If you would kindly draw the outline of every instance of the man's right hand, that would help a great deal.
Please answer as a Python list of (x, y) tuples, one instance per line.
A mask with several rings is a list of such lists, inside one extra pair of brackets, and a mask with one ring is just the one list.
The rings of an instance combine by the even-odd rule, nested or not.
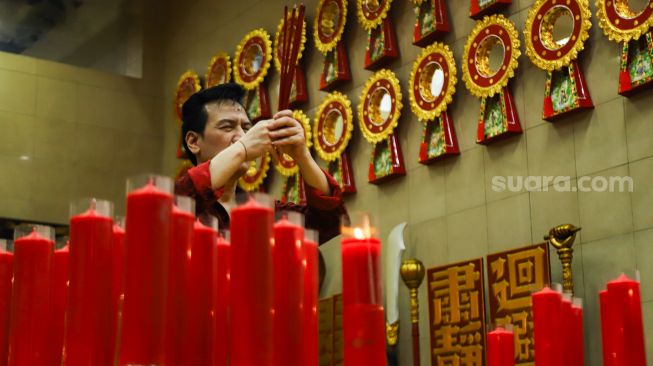
[(237, 144), (243, 143), (246, 149), (246, 160), (251, 161), (263, 155), (267, 152), (271, 152), (272, 148), (272, 142), (268, 126), (271, 120), (262, 120), (257, 123), (243, 135)]

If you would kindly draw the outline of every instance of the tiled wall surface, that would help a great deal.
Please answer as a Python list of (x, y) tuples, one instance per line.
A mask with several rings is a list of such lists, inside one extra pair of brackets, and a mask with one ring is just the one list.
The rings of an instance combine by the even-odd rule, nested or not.
[(125, 180), (128, 176), (149, 172), (160, 172), (164, 132), (161, 127), (164, 113), (159, 53), (161, 48), (156, 31), (160, 25), (156, 19), (148, 19), (145, 25), (144, 64), (146, 70), (141, 80), (7, 53), (0, 53), (0, 166), (3, 172), (0, 177), (0, 217), (58, 223), (67, 223), (70, 201), (84, 197), (97, 197), (114, 201), (117, 214), (124, 215)]
[[(596, 108), (552, 124), (541, 119), (545, 74), (522, 55), (512, 89), (524, 134), (488, 147), (477, 145), (475, 139), (479, 102), (459, 81), (454, 103), (450, 108), (462, 154), (458, 157), (426, 167), (417, 163), (418, 145), (422, 132), (420, 124), (410, 111), (405, 93), (403, 114), (398, 131), (407, 167), (407, 176), (380, 186), (367, 184), (367, 166), (372, 147), (356, 132), (351, 144), (358, 193), (346, 200), (348, 209), (369, 211), (377, 217), (384, 239), (392, 227), (403, 221), (409, 222), (405, 234), (408, 257), (416, 256), (429, 267), (472, 258), (540, 241), (549, 228), (562, 223), (571, 223), (583, 227), (575, 243), (574, 278), (577, 294), (584, 297), (587, 365), (600, 365), (600, 335), (597, 293), (607, 278), (623, 270), (639, 269), (641, 273), (649, 362), (653, 361), (653, 241), (653, 92), (644, 92), (627, 99), (616, 94), (620, 46), (607, 40), (598, 27), (594, 16), (591, 37), (582, 53), (581, 64)], [(164, 73), (166, 108), (170, 104), (178, 76), (189, 67), (203, 74), (212, 55), (223, 50), (233, 54), (238, 43), (247, 32), (259, 26), (274, 33), (283, 11), (284, 1), (241, 0), (236, 2), (195, 0), (172, 5), (170, 12), (174, 21), (166, 43)], [(490, 183), (494, 175), (562, 175), (571, 177), (625, 175), (634, 177), (634, 193), (552, 192), (493, 192)], [(391, 16), (396, 26), (401, 58), (388, 66), (397, 74), (405, 91), (413, 60), (422, 51), (411, 44), (414, 13), (410, 2), (398, 0), (392, 4)], [(362, 86), (372, 73), (362, 68), (367, 36), (356, 21), (354, 1), (350, 0), (346, 41), (354, 79), (340, 89), (357, 105)], [(468, 16), (468, 1), (450, 0), (447, 4), (453, 31), (443, 39), (453, 49), (457, 62), (461, 58), (466, 38), (475, 24)], [(307, 68), (310, 102), (306, 110), (311, 118), (325, 93), (318, 91), (322, 57), (309, 42), (308, 51), (304, 56)], [(179, 162), (173, 158), (179, 133), (171, 114), (166, 111), (163, 170), (173, 174)], [(407, 290), (401, 285), (401, 365), (410, 365), (410, 328)], [(332, 242), (322, 247), (330, 263), (326, 292), (340, 292), (338, 242)], [(426, 289), (423, 285), (420, 292), (422, 351), (422, 364), (430, 364)], [(533, 0), (515, 0), (505, 12), (521, 31)], [(272, 104), (276, 106), (277, 72), (268, 75)], [(560, 265), (556, 255), (551, 256), (554, 281), (561, 282)], [(311, 27), (317, 1), (305, 1)], [(277, 176), (273, 183), (273, 194), (280, 196), (281, 179)], [(17, 105), (21, 105), (22, 98), (14, 96)], [(597, 11), (591, 1), (592, 14)]]

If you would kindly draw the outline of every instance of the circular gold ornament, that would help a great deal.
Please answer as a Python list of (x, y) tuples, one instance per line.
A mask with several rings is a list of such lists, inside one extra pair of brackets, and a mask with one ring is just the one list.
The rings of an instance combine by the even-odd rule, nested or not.
[(357, 18), (362, 27), (368, 31), (370, 31), (382, 23), (388, 14), (392, 0), (357, 0)]
[[(489, 97), (501, 91), (508, 83), (510, 78), (514, 77), (514, 70), (518, 67), (519, 49), (520, 44), (518, 34), (513, 23), (502, 15), (491, 15), (478, 22), (467, 39), (463, 54), (464, 60), (462, 69), (465, 85), (472, 94), (478, 97)], [(504, 53), (499, 67), (491, 67), (490, 62), (490, 55), (496, 46)]]
[(317, 109), (313, 132), (313, 138), (315, 150), (320, 158), (328, 162), (334, 161), (340, 157), (345, 150), (352, 134), (353, 128), (353, 114), (350, 100), (343, 94), (337, 91), (329, 93)]
[[(285, 154), (281, 154), (278, 161), (275, 165), (275, 169), (282, 175), (288, 177), (293, 175), (299, 172), (299, 168), (295, 161), (289, 156)], [(300, 122), (304, 130), (305, 137), (306, 141), (306, 148), (309, 150), (312, 144), (311, 130), (310, 119), (300, 110), (293, 110), (293, 118)]]
[(322, 53), (326, 53), (334, 49), (341, 38), (344, 32), (347, 16), (347, 0), (320, 0), (317, 9), (317, 14), (314, 21), (314, 29), (313, 31), (316, 48)]
[(417, 116), (420, 121), (425, 122), (433, 120), (438, 117), (447, 107), (452, 102), (456, 89), (457, 78), (456, 75), (456, 66), (453, 54), (447, 45), (437, 42), (423, 50), (421, 54), (414, 62), (410, 77), (410, 87), (409, 94), (412, 112)]
[[(274, 63), (277, 71), (281, 71), (281, 49), (280, 45), (285, 40), (284, 27), (285, 19), (282, 18), (277, 28), (274, 41)], [(297, 59), (297, 63), (301, 59), (304, 49), (306, 41), (306, 19), (302, 23), (302, 30), (301, 37)], [(293, 29), (289, 30), (291, 33), (295, 31), (293, 26)], [(293, 13), (289, 11), (289, 18)]]
[(647, 5), (643, 10), (636, 12), (629, 8), (628, 0), (597, 0), (596, 4), (597, 10), (596, 15), (599, 21), (599, 25), (605, 35), (611, 40), (618, 42), (627, 42), (634, 39), (638, 39), (649, 30), (653, 23), (653, 1), (649, 0)]
[(220, 52), (213, 57), (210, 62), (205, 76), (205, 88), (208, 88), (217, 85), (230, 82), (231, 76), (231, 63), (230, 58), (228, 54), (224, 52)]
[(237, 47), (235, 57), (235, 62), (233, 67), (235, 81), (243, 86), (245, 89), (250, 90), (255, 88), (262, 82), (266, 75), (269, 68), (272, 57), (271, 43), (269, 34), (261, 28), (249, 32), (243, 39)]
[(195, 71), (191, 70), (188, 70), (182, 74), (178, 81), (177, 86), (175, 90), (174, 103), (175, 113), (178, 122), (182, 122), (182, 107), (185, 101), (193, 94), (201, 90), (201, 86), (199, 77)]
[(268, 152), (266, 154), (256, 159), (249, 162), (249, 167), (246, 173), (240, 178), (238, 183), (241, 188), (247, 192), (251, 192), (257, 190), (261, 185), (264, 181), (267, 176), (268, 171), (270, 167), (270, 162), (271, 158)]
[[(579, 53), (583, 50), (585, 41), (589, 36), (589, 31), (591, 27), (591, 14), (589, 9), (588, 0), (570, 0), (560, 4), (555, 0), (538, 0), (531, 8), (526, 22), (524, 31), (526, 54), (537, 67), (547, 71), (558, 70), (577, 58)], [(571, 34), (556, 41), (554, 34), (554, 28), (559, 20), (564, 20), (564, 18), (571, 19), (572, 25)]]
[(367, 141), (374, 144), (384, 140), (390, 136), (397, 125), (402, 107), (402, 97), (400, 85), (398, 80), (393, 72), (386, 69), (377, 72), (368, 79), (363, 89), (358, 106), (358, 110), (359, 126), (364, 136)]

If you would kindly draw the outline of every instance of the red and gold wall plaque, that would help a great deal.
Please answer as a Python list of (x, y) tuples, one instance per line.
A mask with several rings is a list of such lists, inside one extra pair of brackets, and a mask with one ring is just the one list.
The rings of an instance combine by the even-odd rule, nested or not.
[(208, 88), (217, 85), (230, 82), (231, 80), (231, 63), (230, 58), (228, 54), (224, 52), (219, 52), (212, 58), (208, 66), (207, 71), (205, 77), (205, 87)]
[(597, 17), (604, 34), (611, 40), (623, 44), (622, 48), (618, 90), (621, 95), (628, 96), (639, 90), (653, 85), (653, 42), (650, 28), (653, 23), (653, 2), (649, 1), (646, 7), (640, 10), (633, 10), (627, 0), (597, 0), (596, 4), (597, 10)]
[(489, 144), (505, 137), (522, 133), (516, 109), (508, 85), (518, 65), (519, 49), (520, 44), (517, 31), (512, 23), (502, 15), (492, 15), (478, 22), (468, 38), (465, 46), (462, 69), (463, 73), (463, 79), (468, 90), (474, 95), (482, 99), (477, 131), (477, 144)]
[(352, 168), (351, 161), (347, 152), (347, 145), (351, 137), (353, 129), (353, 115), (349, 99), (344, 95), (338, 92), (332, 92), (323, 101), (317, 109), (313, 130), (313, 135), (314, 147), (319, 157), (328, 162), (328, 171), (339, 183), (345, 194), (351, 194), (356, 192)]
[(424, 125), (419, 154), (419, 162), (425, 164), (453, 155), (459, 154), (459, 150), (452, 120), (448, 117), (447, 108), (452, 101), (456, 90), (456, 66), (453, 54), (447, 45), (440, 43), (435, 43), (423, 50), (422, 54), (414, 62), (410, 77), (410, 87), (409, 94), (412, 111)]
[(282, 196), (280, 201), (283, 203), (292, 203), (300, 205), (306, 205), (306, 198), (304, 182), (302, 178), (300, 172), (293, 175), (286, 178), (283, 185), (282, 190)]
[(485, 335), (486, 331), (485, 321), (483, 265), (482, 258), (430, 269), (427, 272), (430, 325), (430, 331), (432, 365), (444, 365), (477, 366), (484, 364)]
[(402, 96), (399, 82), (395, 75), (392, 71), (385, 69), (377, 72), (368, 79), (362, 91), (358, 108), (358, 116), (360, 129), (365, 139), (375, 146), (374, 151), (369, 164), (368, 181), (374, 184), (378, 184), (397, 176), (405, 175), (405, 169), (399, 141), (393, 130), (397, 127), (402, 107)]
[(548, 244), (544, 243), (499, 253), (488, 255), (486, 259), (487, 263), (489, 293), (490, 323), (499, 325), (512, 324), (513, 328), (515, 345), (515, 365), (522, 366), (533, 365), (535, 360), (534, 351), (533, 325), (531, 296), (532, 292), (539, 290), (550, 283), (550, 270)]
[(397, 42), (394, 28), (389, 15), (389, 9), (393, 0), (357, 0), (357, 17), (359, 22), (368, 33), (368, 43), (365, 55), (365, 69), (372, 70), (376, 70), (399, 56)]
[(505, 8), (511, 4), (513, 0), (470, 0), (470, 11), (469, 16), (474, 19), (480, 19), (484, 16), (501, 10)]
[(439, 37), (449, 32), (449, 22), (445, 0), (411, 0), (415, 7), (416, 19), (413, 32), (413, 44), (422, 47), (429, 45)]
[[(200, 80), (198, 74), (192, 70), (188, 70), (182, 74), (179, 79), (175, 90), (174, 101), (174, 111), (178, 124), (181, 125), (182, 121), (182, 107), (185, 101), (193, 94), (201, 90)], [(188, 159), (188, 152), (183, 149), (182, 139), (185, 137), (180, 135), (177, 147), (176, 157), (180, 159)]]
[(264, 29), (256, 29), (247, 34), (240, 43), (237, 48), (234, 60), (233, 71), (235, 81), (243, 86), (248, 92), (246, 97), (245, 104), (250, 119), (254, 122), (262, 119), (271, 117), (271, 113), (268, 94), (264, 79), (267, 74), (272, 58), (272, 47), (269, 34)]
[[(302, 54), (305, 48), (306, 38), (306, 23), (305, 19), (302, 23), (302, 32), (297, 59), (297, 66), (295, 70), (295, 74), (292, 81), (289, 100), (289, 107), (293, 108), (309, 100), (306, 85), (306, 76), (301, 63)], [(285, 20), (281, 19), (276, 32), (274, 43), (274, 63), (277, 71), (281, 72), (281, 44), (283, 44), (285, 37), (284, 26)], [(295, 32), (294, 26), (292, 29), (287, 29), (286, 32)], [(288, 16), (292, 16), (293, 12)], [(299, 14), (294, 15), (298, 16)]]
[(239, 187), (247, 192), (266, 191), (266, 180), (270, 166), (271, 157), (268, 153), (250, 162), (249, 170), (240, 178), (238, 183)]
[(570, 0), (563, 2), (556, 0), (538, 0), (531, 6), (524, 30), (526, 53), (533, 63), (539, 68), (547, 71), (547, 77), (542, 118), (551, 121), (575, 111), (593, 108), (593, 104), (577, 59), (584, 46), (584, 42), (588, 39), (591, 26), (591, 15), (587, 0)]
[(323, 70), (320, 79), (320, 90), (326, 91), (331, 90), (344, 82), (351, 80), (350, 68), (346, 48), (342, 36), (344, 32), (347, 18), (347, 0), (320, 0), (317, 9), (313, 31), (316, 48), (325, 55)]

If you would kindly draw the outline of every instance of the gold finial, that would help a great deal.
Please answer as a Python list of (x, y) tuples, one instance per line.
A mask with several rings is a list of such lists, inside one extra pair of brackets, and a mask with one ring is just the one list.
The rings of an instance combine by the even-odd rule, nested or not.
[(543, 238), (556, 249), (560, 260), (562, 264), (563, 280), (563, 290), (573, 294), (573, 283), (572, 270), (573, 250), (572, 248), (577, 232), (582, 229), (571, 224), (562, 224), (550, 229), (548, 235)]
[(402, 262), (400, 273), (403, 281), (410, 290), (411, 319), (412, 325), (413, 359), (413, 366), (420, 366), (419, 331), (419, 314), (418, 289), (422, 282), (425, 276), (425, 269), (423, 263), (417, 259), (407, 259)]

